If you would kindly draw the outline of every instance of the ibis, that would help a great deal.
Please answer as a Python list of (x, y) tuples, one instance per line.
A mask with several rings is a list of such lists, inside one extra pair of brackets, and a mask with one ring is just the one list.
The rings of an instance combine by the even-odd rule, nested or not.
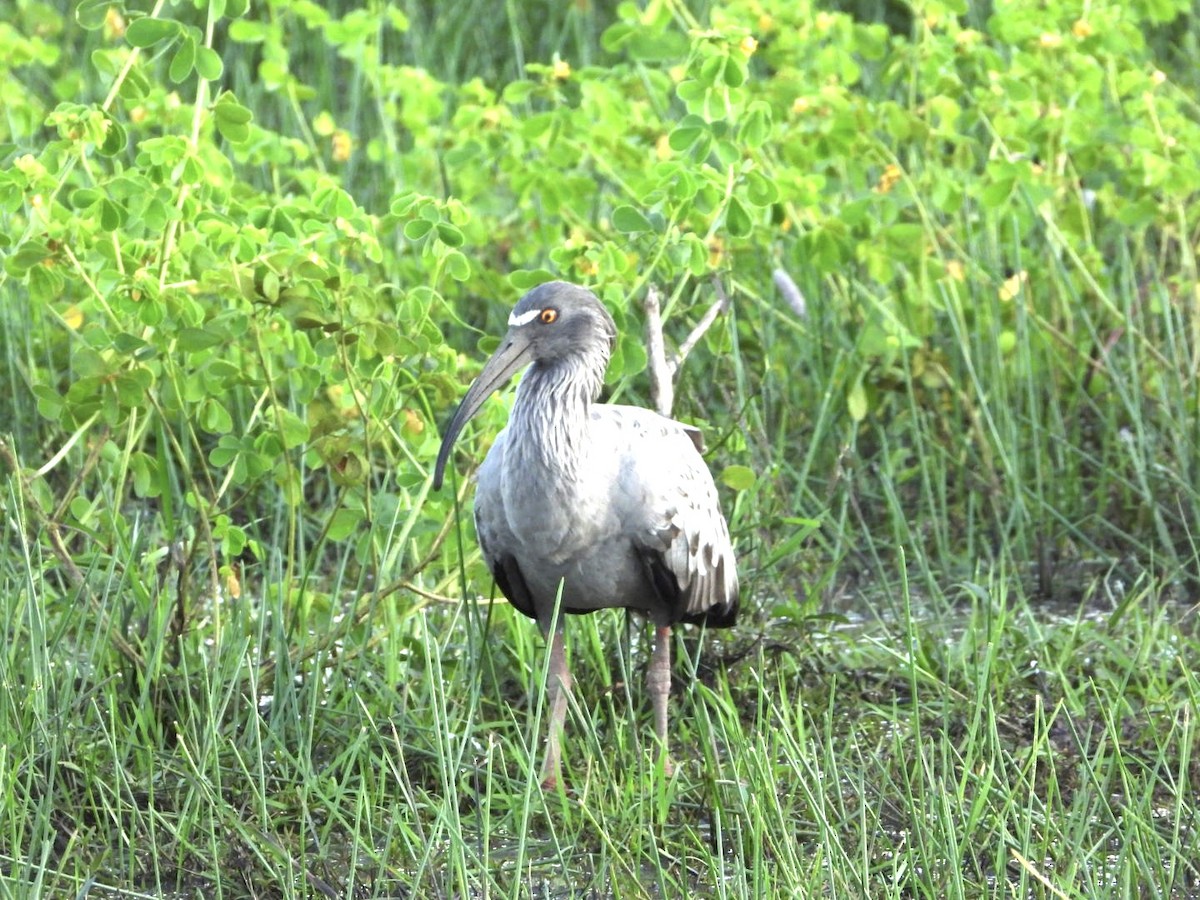
[(659, 749), (668, 768), (668, 699), (671, 680), (670, 629), (680, 622), (716, 627), (732, 627), (738, 614), (739, 588), (733, 548), (713, 479), (704, 459), (698, 430), (645, 408), (597, 402), (617, 333), (613, 318), (591, 290), (564, 282), (549, 282), (527, 292), (509, 314), (507, 335), (467, 391), (447, 426), (436, 461), (433, 486), (440, 489), (456, 437), (492, 394), (525, 367), (509, 417), (478, 469), (474, 514), (479, 547), (498, 587), (516, 609), (537, 621), (548, 641), (547, 684), (548, 732), (541, 775), (543, 787), (551, 788), (561, 779), (560, 742), (572, 681), (564, 651), (564, 616), (620, 607), (647, 617), (657, 629), (646, 679)]

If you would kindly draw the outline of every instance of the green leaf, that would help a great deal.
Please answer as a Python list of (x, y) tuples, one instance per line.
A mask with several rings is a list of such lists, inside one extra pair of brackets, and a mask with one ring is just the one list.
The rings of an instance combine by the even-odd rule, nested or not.
[(642, 212), (629, 205), (624, 205), (616, 208), (612, 215), (612, 224), (615, 229), (624, 233), (638, 233), (652, 230), (651, 223)]
[(535, 81), (524, 79), (511, 82), (505, 87), (501, 96), (505, 103), (518, 104), (525, 102), (540, 87)]
[(857, 423), (862, 422), (866, 417), (868, 410), (868, 403), (862, 375), (858, 378), (847, 393), (847, 410), (852, 420)]
[(616, 23), (605, 30), (601, 36), (601, 45), (606, 52), (613, 53), (619, 52), (635, 33), (635, 27), (627, 23)]
[(437, 234), (440, 241), (450, 247), (457, 248), (462, 246), (464, 242), (464, 236), (461, 230), (455, 226), (447, 222), (439, 222), (436, 226)]
[(130, 455), (130, 470), (132, 474), (135, 494), (142, 498), (159, 496), (159, 483), (157, 475), (157, 461), (144, 452), (136, 451)]
[(174, 20), (154, 18), (147, 16), (134, 19), (128, 26), (125, 33), (125, 38), (130, 45), (140, 48), (148, 48), (162, 41), (175, 38), (179, 33), (181, 26)]
[(179, 350), (189, 353), (205, 350), (221, 344), (226, 340), (225, 336), (206, 329), (190, 327), (186, 327), (179, 330), (177, 337)]
[(418, 218), (410, 221), (406, 224), (403, 230), (404, 237), (411, 241), (416, 241), (422, 239), (432, 230), (434, 223), (427, 219), (423, 218)]
[(738, 491), (750, 490), (755, 484), (756, 476), (752, 469), (743, 465), (731, 465), (724, 468), (721, 474), (721, 481), (727, 486)]
[(754, 148), (761, 146), (769, 138), (772, 127), (772, 118), (770, 108), (764, 101), (756, 101), (750, 105), (739, 129), (739, 139), (747, 146)]
[(245, 20), (240, 20), (229, 24), (229, 37), (237, 43), (261, 43), (267, 40), (271, 34), (270, 26), (265, 23)]
[(327, 535), (330, 540), (337, 541), (344, 540), (356, 532), (362, 524), (364, 517), (363, 510), (343, 507), (335, 511), (328, 525)]
[(713, 87), (721, 76), (728, 57), (724, 54), (716, 54), (710, 56), (701, 64), (699, 72), (699, 81), (707, 87)]
[(70, 502), (68, 507), (73, 517), (82, 525), (86, 527), (89, 525), (90, 513), (92, 506), (92, 502), (86, 497), (82, 495), (76, 495)]
[(19, 246), (16, 252), (5, 260), (5, 269), (8, 274), (14, 277), (20, 277), (34, 266), (40, 263), (51, 255), (49, 248), (41, 242), (36, 240), (29, 240)]
[(722, 166), (728, 168), (736, 164), (741, 159), (741, 150), (733, 141), (721, 139), (716, 141), (713, 147), (715, 153)]
[(1011, 177), (1006, 177), (991, 182), (985, 185), (980, 194), (980, 201), (984, 206), (995, 209), (1003, 206), (1012, 195), (1014, 191), (1015, 179)]
[(124, 225), (128, 216), (125, 207), (106, 198), (101, 201), (100, 208), (101, 213), (100, 222), (102, 230), (109, 232), (116, 231)]
[(685, 57), (688, 52), (688, 38), (678, 31), (664, 31), (653, 33), (638, 29), (624, 42), (625, 48), (631, 59), (643, 62), (665, 62)]
[(738, 88), (746, 81), (747, 75), (746, 67), (744, 61), (733, 55), (726, 57), (723, 73), (724, 81), (727, 86), (733, 88)]
[(736, 197), (731, 197), (725, 219), (726, 229), (732, 237), (744, 237), (749, 235), (754, 227), (752, 221), (744, 207)]
[(779, 192), (774, 182), (758, 171), (751, 171), (746, 178), (746, 198), (753, 205), (759, 207), (769, 206), (778, 200)]
[(680, 99), (692, 110), (702, 108), (708, 89), (707, 85), (697, 79), (689, 79), (681, 82), (676, 88), (676, 92)]
[(232, 430), (233, 424), (232, 417), (224, 405), (215, 398), (209, 398), (202, 404), (199, 415), (201, 427), (210, 433), (227, 434)]
[(113, 0), (84, 0), (76, 5), (75, 12), (76, 21), (83, 29), (91, 31), (101, 28), (104, 24), (110, 7), (114, 5)]
[(274, 304), (279, 299), (281, 286), (279, 277), (275, 272), (267, 271), (263, 276), (261, 284), (261, 291), (263, 296)]
[(233, 94), (227, 92), (221, 96), (213, 108), (213, 112), (218, 131), (228, 140), (234, 143), (241, 143), (249, 139), (249, 123), (253, 117), (250, 110), (238, 103)]
[(250, 109), (240, 104), (232, 93), (223, 93), (215, 106), (215, 112), (228, 122), (232, 124), (247, 124), (252, 120), (253, 115)]
[(112, 157), (126, 150), (128, 142), (126, 129), (123, 124), (114, 118), (106, 114), (106, 129), (104, 141), (97, 148), (97, 152), (106, 157)]
[(280, 409), (277, 413), (281, 436), (285, 449), (291, 449), (299, 446), (308, 441), (310, 434), (309, 426), (295, 414), (287, 410)]
[(682, 119), (679, 124), (670, 134), (668, 138), (669, 145), (672, 149), (680, 152), (688, 149), (706, 132), (708, 127), (704, 120), (697, 115), (689, 114)]
[(241, 450), (241, 442), (230, 435), (224, 435), (218, 439), (218, 443), (209, 454), (209, 460), (212, 465), (221, 468), (228, 466), (237, 456)]
[(223, 64), (219, 55), (212, 48), (205, 46), (200, 46), (196, 48), (195, 67), (200, 77), (210, 81), (218, 80), (221, 76), (223, 71)]
[(471, 266), (469, 260), (462, 252), (455, 250), (447, 254), (445, 258), (446, 271), (454, 281), (466, 282), (471, 276)]
[(66, 405), (63, 395), (57, 390), (47, 385), (32, 385), (32, 391), (36, 399), (39, 414), (52, 421), (57, 421)]
[(168, 76), (172, 82), (177, 84), (183, 82), (190, 74), (195, 65), (196, 55), (196, 42), (192, 36), (188, 35), (181, 42), (172, 59), (168, 72)]
[(516, 290), (524, 292), (540, 284), (553, 280), (557, 277), (555, 273), (543, 268), (529, 270), (515, 270), (509, 274), (508, 281)]

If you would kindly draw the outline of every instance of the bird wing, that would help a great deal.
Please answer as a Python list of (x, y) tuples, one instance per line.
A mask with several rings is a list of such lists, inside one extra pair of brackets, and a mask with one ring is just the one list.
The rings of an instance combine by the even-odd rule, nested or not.
[(699, 430), (641, 408), (609, 406), (614, 426), (630, 432), (622, 443), (629, 448), (619, 473), (620, 493), (626, 504), (627, 521), (634, 525), (633, 539), (654, 589), (669, 608), (671, 621), (701, 622), (714, 626), (733, 625), (737, 615), (739, 592), (736, 564), (726, 521), (721, 511), (714, 481), (700, 451)]
[(482, 555), (499, 589), (518, 611), (532, 618), (536, 618), (535, 606), (531, 591), (515, 557), (508, 551), (517, 544), (503, 511), (499, 487), (501, 470), (506, 446), (507, 430), (501, 430), (477, 474), (477, 487), (474, 508), (476, 532)]

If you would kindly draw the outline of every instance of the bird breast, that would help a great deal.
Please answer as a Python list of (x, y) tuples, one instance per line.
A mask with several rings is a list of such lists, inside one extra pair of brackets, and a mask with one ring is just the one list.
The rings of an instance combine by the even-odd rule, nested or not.
[(619, 510), (614, 503), (623, 453), (593, 428), (585, 427), (575, 435), (541, 434), (537, 440), (523, 439), (506, 429), (497, 495), (509, 531), (527, 553), (535, 553), (545, 562), (555, 566), (580, 557), (582, 550), (620, 531)]

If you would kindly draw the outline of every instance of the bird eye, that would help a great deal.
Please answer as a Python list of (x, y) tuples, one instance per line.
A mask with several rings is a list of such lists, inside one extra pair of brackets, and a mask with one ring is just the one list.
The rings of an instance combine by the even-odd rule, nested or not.
[(557, 320), (558, 312), (555, 308), (547, 308), (541, 311), (539, 318), (543, 324), (552, 324)]

